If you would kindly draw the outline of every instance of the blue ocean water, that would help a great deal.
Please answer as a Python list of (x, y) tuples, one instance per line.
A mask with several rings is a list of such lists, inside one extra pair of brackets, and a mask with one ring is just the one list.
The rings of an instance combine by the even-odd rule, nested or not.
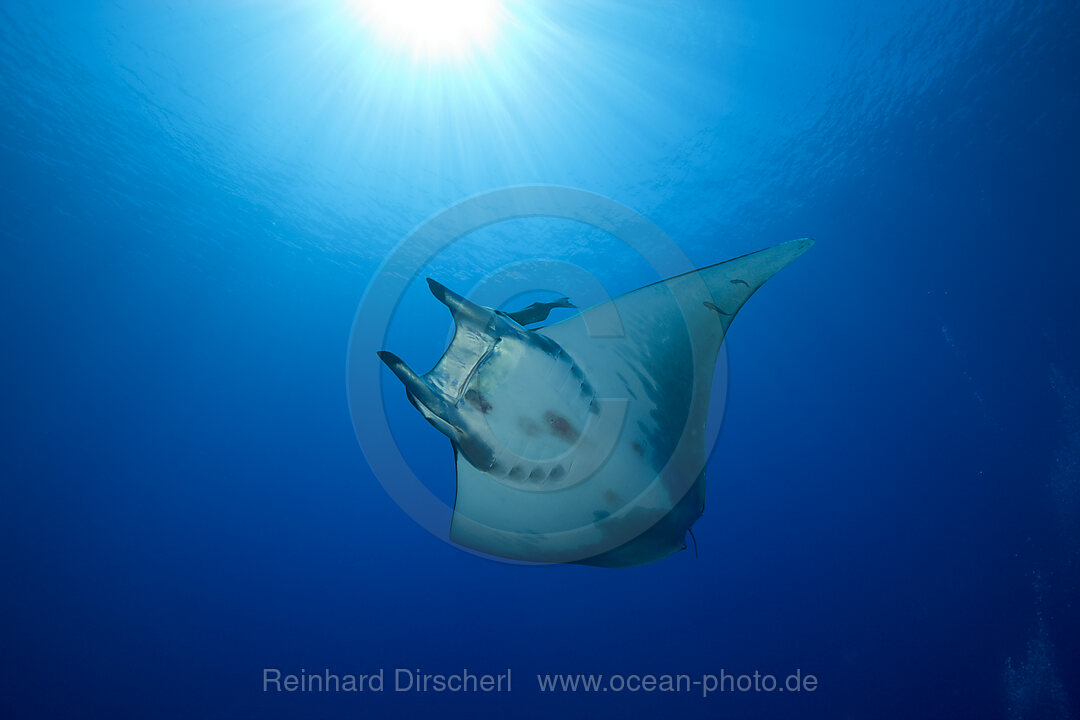
[[(372, 30), (349, 2), (5, 2), (0, 7), (2, 409), (0, 714), (6, 717), (533, 717), (1068, 718), (1080, 713), (1080, 393), (1076, 221), (1079, 195), (1080, 11), (1070, 2), (575, 2), (505, 0), (494, 40), (462, 59), (417, 58)], [(699, 550), (622, 572), (577, 566), (520, 567), (474, 557), (427, 531), (391, 499), (356, 441), (346, 394), (346, 357), (358, 302), (380, 272), (413, 279), (387, 332), (386, 345), (424, 371), (444, 349), (451, 322), (423, 285), (424, 274), (464, 291), (505, 270), (540, 260), (556, 286), (585, 273), (612, 295), (658, 280), (654, 264), (610, 235), (568, 220), (523, 217), (476, 230), (414, 271), (383, 262), (424, 221), (482, 192), (523, 185), (560, 185), (602, 195), (647, 217), (698, 267), (801, 236), (817, 237), (817, 247), (769, 283), (738, 316), (725, 342), (729, 376), (722, 432), (709, 462), (708, 510), (694, 528)], [(536, 674), (789, 674), (798, 670), (819, 680), (813, 692), (540, 692)], [(513, 673), (512, 692), (266, 692), (264, 669), (295, 673), (395, 671)], [(409, 464), (438, 498), (453, 497), (452, 451), (384, 373), (383, 406)]]

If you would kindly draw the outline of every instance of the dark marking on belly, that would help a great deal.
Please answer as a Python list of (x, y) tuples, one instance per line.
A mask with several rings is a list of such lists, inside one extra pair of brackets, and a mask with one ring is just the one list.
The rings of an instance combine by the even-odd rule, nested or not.
[(577, 440), (580, 433), (565, 417), (551, 411), (547, 411), (544, 416), (544, 420), (547, 422), (551, 432), (558, 437), (572, 443)]
[(470, 388), (465, 394), (465, 399), (474, 407), (484, 414), (489, 413), (493, 406), (486, 400), (482, 394), (478, 392), (475, 388)]
[(610, 516), (609, 512), (602, 510), (598, 510), (593, 512), (594, 522), (598, 522)]
[(749, 287), (749, 285), (745, 280), (739, 279), (734, 279), (729, 281), (732, 284), (740, 284)]
[(602, 496), (604, 501), (612, 505), (616, 505), (619, 501), (619, 496), (613, 490), (605, 490)]
[(706, 301), (703, 304), (706, 308), (715, 312), (722, 316), (726, 316), (730, 317), (732, 313), (728, 313), (722, 310), (712, 302)]
[(634, 441), (632, 444), (632, 448), (636, 454), (640, 457), (644, 458), (645, 454), (645, 447), (641, 441)]
[(526, 417), (521, 417), (518, 422), (522, 432), (529, 436), (535, 436), (540, 434), (541, 428), (536, 422)]

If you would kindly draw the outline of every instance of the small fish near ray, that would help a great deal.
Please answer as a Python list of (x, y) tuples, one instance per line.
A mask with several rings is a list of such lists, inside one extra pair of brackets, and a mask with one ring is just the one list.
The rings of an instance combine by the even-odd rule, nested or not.
[[(704, 509), (706, 446), (705, 429), (713, 372), (721, 343), (736, 313), (761, 285), (813, 245), (809, 238), (782, 244), (640, 288), (561, 321), (533, 329), (522, 327), (555, 307), (573, 307), (567, 298), (512, 314), (477, 305), (429, 278), (432, 294), (449, 309), (456, 324), (453, 339), (433, 369), (421, 377), (394, 354), (381, 350), (380, 357), (405, 386), (408, 399), (434, 427), (449, 438), (455, 452), (457, 484), (450, 536), (454, 542), (484, 553), (520, 561), (630, 567), (659, 560), (685, 548), (685, 536)], [(611, 317), (613, 308), (621, 326), (618, 333), (594, 331)]]

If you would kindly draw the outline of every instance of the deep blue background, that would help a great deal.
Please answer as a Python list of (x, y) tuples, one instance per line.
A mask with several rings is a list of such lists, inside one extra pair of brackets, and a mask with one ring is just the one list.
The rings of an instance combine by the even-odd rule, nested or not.
[[(123, 2), (5, 2), (0, 10), (2, 437), (0, 444), (0, 713), (5, 717), (388, 717), (411, 713), (497, 717), (614, 716), (1061, 718), (1080, 713), (1080, 382), (1076, 231), (1080, 192), (1080, 13), (1072, 3), (921, 2), (888, 4), (769, 2), (599, 3), (513, 2), (496, 46), (468, 62), (420, 68), (366, 32), (341, 2)], [(474, 193), (519, 183), (560, 183), (604, 194), (650, 217), (701, 266), (794, 237), (815, 236), (819, 245), (755, 296), (728, 334), (731, 381), (723, 432), (711, 461), (708, 512), (694, 528), (701, 551), (629, 571), (513, 567), (464, 554), (413, 524), (373, 478), (353, 434), (345, 394), (345, 355), (355, 307), (381, 260), (416, 224)], [(432, 262), (432, 273), (462, 288), (511, 261), (536, 257), (565, 260), (591, 271), (614, 293), (657, 279), (627, 249), (553, 223), (486, 232)], [(260, 669), (362, 671), (382, 666), (515, 671), (513, 695), (264, 696)], [(821, 684), (814, 695), (538, 695), (535, 672), (716, 672), (814, 672)], [(403, 450), (441, 494), (452, 488), (450, 448), (388, 387)], [(449, 321), (435, 302), (421, 315), (396, 317), (394, 349), (422, 369), (442, 350)]]

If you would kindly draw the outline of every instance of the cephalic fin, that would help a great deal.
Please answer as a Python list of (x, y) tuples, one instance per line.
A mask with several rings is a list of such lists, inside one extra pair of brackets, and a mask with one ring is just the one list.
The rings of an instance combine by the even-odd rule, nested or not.
[(431, 291), (435, 298), (448, 307), (456, 322), (464, 322), (475, 325), (483, 326), (490, 322), (493, 314), (492, 310), (476, 304), (453, 291), (431, 278), (427, 278), (427, 282)]

